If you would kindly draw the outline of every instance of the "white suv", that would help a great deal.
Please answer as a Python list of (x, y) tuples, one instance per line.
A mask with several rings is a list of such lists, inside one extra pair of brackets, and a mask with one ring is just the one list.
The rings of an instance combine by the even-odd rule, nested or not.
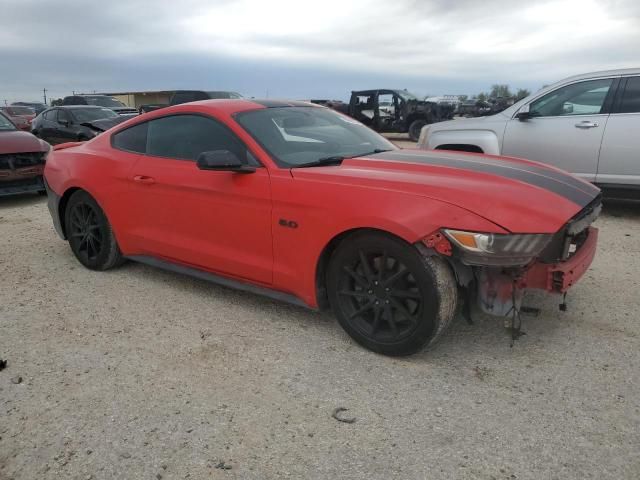
[(520, 157), (543, 162), (562, 168), (615, 193), (625, 196), (640, 196), (640, 68), (590, 73), (568, 78), (543, 89), (495, 115), (469, 119), (461, 119), (433, 124), (423, 127), (418, 144), (419, 148), (457, 150)]

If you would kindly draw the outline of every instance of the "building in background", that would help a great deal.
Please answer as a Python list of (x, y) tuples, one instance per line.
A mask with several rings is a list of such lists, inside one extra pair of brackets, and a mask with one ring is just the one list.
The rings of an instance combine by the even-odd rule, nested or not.
[(169, 91), (149, 91), (127, 92), (109, 92), (99, 93), (102, 95), (106, 95), (111, 96), (128, 106), (138, 109), (141, 105), (158, 104), (169, 104), (170, 99), (174, 92), (173, 90)]

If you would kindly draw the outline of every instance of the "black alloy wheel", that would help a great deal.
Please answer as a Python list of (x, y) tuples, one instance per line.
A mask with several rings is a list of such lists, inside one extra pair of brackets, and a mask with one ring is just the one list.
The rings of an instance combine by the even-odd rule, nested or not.
[(98, 256), (101, 252), (105, 241), (103, 232), (96, 213), (92, 205), (84, 202), (76, 202), (70, 210), (70, 230), (68, 233), (73, 250), (77, 251), (83, 263), (95, 262)]
[(76, 257), (85, 267), (95, 270), (105, 270), (124, 262), (110, 224), (100, 206), (87, 192), (79, 190), (70, 197), (65, 210), (65, 231), (72, 251)]
[[(412, 246), (392, 237), (380, 233), (355, 237), (345, 242), (334, 254), (328, 272), (328, 290), (332, 306), (343, 328), (357, 341), (366, 347), (377, 352), (392, 355), (403, 355), (412, 353), (420, 349), (441, 333), (444, 324), (449, 324), (450, 302), (455, 302), (456, 292), (455, 280), (447, 265), (424, 257)], [(440, 277), (445, 278), (444, 287), (439, 284)], [(444, 314), (441, 307), (446, 307)]]

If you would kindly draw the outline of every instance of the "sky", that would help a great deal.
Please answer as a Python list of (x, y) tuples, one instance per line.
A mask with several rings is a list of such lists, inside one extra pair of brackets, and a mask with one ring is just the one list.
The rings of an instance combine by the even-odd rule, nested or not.
[(112, 0), (97, 3), (84, 0), (0, 0), (0, 101), (41, 100), (44, 87), (50, 99), (73, 93), (169, 90), (179, 89), (234, 90), (246, 96), (299, 99), (347, 99), (351, 90), (374, 88), (406, 88), (419, 95), (472, 94), (489, 90), (493, 83), (507, 83), (513, 88), (536, 89), (570, 75), (614, 68), (640, 67), (640, 1), (636, 0), (483, 0), (169, 0)]

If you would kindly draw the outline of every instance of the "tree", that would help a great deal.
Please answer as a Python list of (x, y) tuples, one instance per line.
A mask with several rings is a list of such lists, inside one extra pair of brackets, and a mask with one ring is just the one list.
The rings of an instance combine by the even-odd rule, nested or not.
[(56, 99), (52, 99), (50, 102), (50, 106), (58, 106), (62, 105), (63, 100), (60, 98)]
[(518, 101), (530, 95), (531, 94), (530, 90), (526, 89), (518, 89), (516, 95), (515, 94), (516, 100), (517, 101)]
[(482, 92), (477, 95), (476, 100), (479, 102), (485, 102), (487, 99), (487, 94), (483, 92)]
[(490, 98), (511, 97), (512, 95), (508, 85), (504, 84), (494, 84), (491, 88), (489, 95)]

